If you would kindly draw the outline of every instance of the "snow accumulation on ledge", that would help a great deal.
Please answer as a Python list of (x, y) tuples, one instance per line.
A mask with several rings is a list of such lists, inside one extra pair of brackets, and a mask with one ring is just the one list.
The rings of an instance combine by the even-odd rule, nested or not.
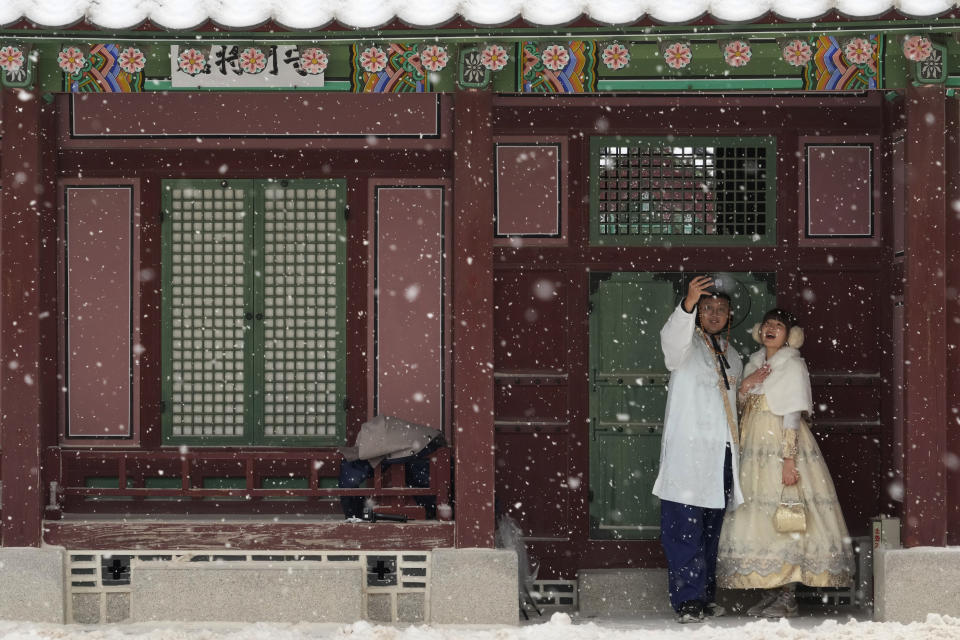
[(66, 27), (83, 20), (104, 29), (131, 29), (148, 20), (163, 29), (190, 29), (211, 20), (217, 24), (231, 29), (252, 28), (270, 21), (291, 29), (315, 29), (338, 23), (346, 28), (369, 29), (387, 24), (396, 18), (413, 27), (436, 27), (459, 17), (479, 27), (506, 25), (519, 17), (532, 26), (566, 25), (583, 15), (602, 25), (628, 25), (646, 17), (663, 24), (687, 23), (708, 14), (721, 22), (752, 22), (770, 13), (786, 20), (804, 21), (812, 20), (834, 11), (851, 18), (874, 18), (895, 9), (903, 16), (919, 18), (938, 16), (952, 10), (960, 3), (944, 0), (269, 0), (0, 0), (0, 26), (14, 24), (24, 19), (43, 27)]
[(656, 621), (634, 620), (575, 622), (566, 613), (554, 613), (547, 621), (521, 626), (488, 626), (484, 627), (444, 626), (381, 626), (363, 622), (346, 625), (327, 623), (282, 624), (278, 623), (181, 623), (165, 622), (103, 625), (62, 625), (0, 621), (0, 640), (21, 640), (25, 638), (59, 640), (257, 640), (263, 638), (278, 638), (284, 640), (686, 640), (767, 640), (771, 638), (795, 640), (956, 640), (960, 631), (960, 620), (934, 614), (928, 615), (926, 621), (907, 624), (849, 620), (845, 622), (804, 618), (776, 621), (733, 620), (726, 618), (691, 629), (689, 625), (677, 625), (671, 618)]

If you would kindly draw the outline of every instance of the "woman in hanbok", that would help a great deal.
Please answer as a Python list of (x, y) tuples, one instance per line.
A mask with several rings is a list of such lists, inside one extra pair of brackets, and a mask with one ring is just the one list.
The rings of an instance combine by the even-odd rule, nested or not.
[[(737, 398), (742, 406), (740, 424), (741, 447), (739, 471), (744, 504), (726, 513), (720, 538), (717, 574), (718, 587), (762, 590), (760, 600), (746, 612), (750, 615), (772, 618), (796, 616), (798, 609), (794, 590), (798, 583), (816, 587), (840, 587), (850, 585), (853, 573), (853, 557), (849, 538), (832, 479), (807, 422), (813, 406), (808, 370), (799, 352), (804, 333), (792, 315), (779, 308), (766, 312), (762, 323), (753, 328), (753, 338), (763, 346), (749, 358)], [(775, 526), (775, 515), (785, 487), (796, 487), (804, 505), (806, 526), (802, 533), (780, 533)]]

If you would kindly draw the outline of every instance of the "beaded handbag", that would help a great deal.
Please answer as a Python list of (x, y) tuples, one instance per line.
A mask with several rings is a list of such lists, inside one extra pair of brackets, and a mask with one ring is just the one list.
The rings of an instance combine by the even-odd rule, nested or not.
[(784, 486), (781, 492), (780, 501), (774, 516), (774, 525), (777, 532), (784, 533), (803, 533), (806, 529), (806, 519), (805, 506), (799, 490), (799, 484)]

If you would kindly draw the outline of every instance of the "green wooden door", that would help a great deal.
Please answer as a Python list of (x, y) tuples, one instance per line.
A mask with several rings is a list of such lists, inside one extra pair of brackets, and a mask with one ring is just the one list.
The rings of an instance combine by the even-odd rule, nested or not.
[(163, 183), (163, 391), (164, 399), (163, 428), (164, 444), (311, 446), (342, 443), (344, 431), (345, 273), (344, 182), (329, 180), (170, 180)]
[[(658, 470), (668, 376), (660, 346), (659, 331), (687, 286), (688, 276), (681, 273), (648, 273), (619, 272), (592, 275), (590, 309), (590, 519), (591, 537), (597, 539), (632, 539), (655, 538), (659, 536), (659, 502), (651, 493)], [(737, 313), (730, 339), (743, 356), (757, 348), (747, 331), (775, 301), (772, 274), (726, 274), (735, 279), (734, 308)]]

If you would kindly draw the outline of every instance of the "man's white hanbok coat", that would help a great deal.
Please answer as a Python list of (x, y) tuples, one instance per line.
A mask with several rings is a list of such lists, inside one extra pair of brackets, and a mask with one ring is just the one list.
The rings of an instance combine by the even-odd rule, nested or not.
[[(722, 382), (717, 371), (716, 356), (695, 327), (696, 311), (688, 314), (680, 304), (671, 315), (661, 331), (661, 344), (667, 369), (671, 372), (668, 390), (661, 451), (659, 473), (653, 488), (653, 494), (664, 500), (705, 508), (719, 509), (726, 507), (733, 509), (743, 502), (738, 473), (739, 454), (732, 439), (723, 400)], [(731, 344), (726, 351), (726, 358), (730, 366), (726, 371), (730, 386), (727, 394), (734, 421), (736, 421), (737, 389), (743, 370), (741, 358)], [(724, 471), (725, 449), (730, 442), (733, 477), (732, 504), (725, 505), (724, 488)], [(722, 346), (725, 341), (718, 335), (718, 341)]]

